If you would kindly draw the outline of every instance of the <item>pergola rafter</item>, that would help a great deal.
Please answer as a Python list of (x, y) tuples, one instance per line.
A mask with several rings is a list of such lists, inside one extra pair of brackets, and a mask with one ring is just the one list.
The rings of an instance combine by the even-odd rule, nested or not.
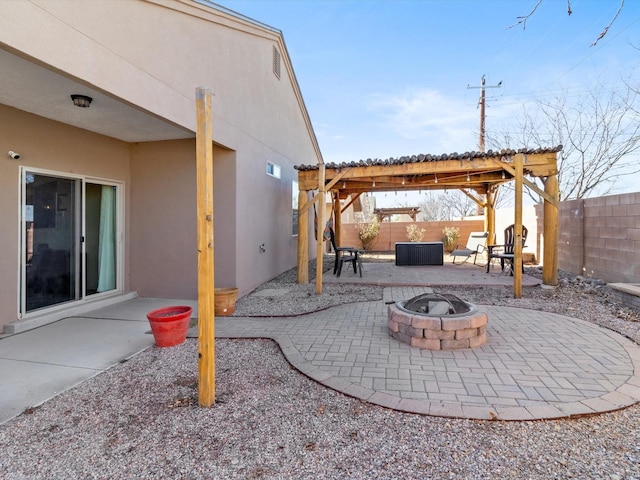
[[(383, 160), (370, 160), (338, 164), (306, 165), (297, 166), (300, 201), (299, 219), (307, 219), (306, 210), (314, 202), (308, 199), (308, 192), (330, 192), (335, 201), (336, 237), (339, 243), (341, 225), (339, 199), (353, 198), (365, 192), (408, 191), (457, 189), (462, 191), (479, 205), (485, 208), (485, 225), (491, 239), (495, 235), (494, 195), (500, 185), (515, 180), (520, 191), (516, 193), (516, 214), (522, 211), (522, 184), (533, 189), (542, 196), (545, 203), (544, 214), (544, 231), (545, 245), (543, 263), (543, 282), (550, 285), (557, 285), (557, 263), (556, 259), (557, 241), (557, 221), (558, 196), (557, 186), (557, 153), (562, 146), (544, 149), (503, 150), (499, 152), (468, 152), (463, 154), (423, 155)], [(303, 234), (298, 236), (298, 282), (308, 282), (308, 275), (303, 269), (308, 269), (308, 236)], [(521, 249), (516, 249), (513, 269), (517, 271), (522, 264)], [(518, 299), (521, 288), (521, 279), (517, 273), (514, 277), (514, 292)], [(526, 177), (543, 177), (545, 187), (544, 191)], [(516, 233), (522, 231), (521, 219), (515, 218)], [(324, 196), (316, 194), (315, 200), (324, 202)], [(317, 281), (317, 285), (321, 285), (321, 270)], [(301, 223), (301, 231), (307, 224)], [(317, 241), (322, 245), (322, 236)]]

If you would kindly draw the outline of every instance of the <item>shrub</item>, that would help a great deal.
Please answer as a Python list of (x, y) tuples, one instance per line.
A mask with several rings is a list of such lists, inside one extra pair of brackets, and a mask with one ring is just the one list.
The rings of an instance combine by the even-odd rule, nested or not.
[(449, 253), (453, 251), (455, 247), (458, 242), (459, 236), (459, 229), (456, 227), (445, 227), (443, 230), (443, 235), (442, 239), (443, 245), (445, 252)]
[(406, 227), (407, 233), (407, 237), (410, 242), (419, 242), (423, 240), (423, 234), (427, 231), (423, 228), (419, 228), (416, 224), (412, 224)]
[(359, 238), (361, 242), (362, 246), (364, 250), (368, 250), (371, 246), (377, 237), (379, 233), (379, 225), (377, 217), (374, 217), (371, 222), (367, 222), (359, 223), (358, 227), (359, 231)]

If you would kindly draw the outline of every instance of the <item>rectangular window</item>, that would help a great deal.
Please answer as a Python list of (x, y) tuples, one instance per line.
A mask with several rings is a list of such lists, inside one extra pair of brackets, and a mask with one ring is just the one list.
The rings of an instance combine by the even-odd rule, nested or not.
[(281, 178), (281, 168), (280, 166), (268, 161), (266, 170), (267, 174), (276, 178)]
[(292, 236), (298, 236), (298, 196), (299, 195), (298, 188), (298, 181), (292, 181)]

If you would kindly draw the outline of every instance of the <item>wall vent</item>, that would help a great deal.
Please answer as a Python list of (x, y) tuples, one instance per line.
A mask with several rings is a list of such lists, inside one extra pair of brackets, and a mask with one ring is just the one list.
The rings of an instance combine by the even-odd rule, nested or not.
[(281, 76), (281, 55), (277, 48), (274, 45), (273, 50), (273, 71), (275, 75), (279, 80)]

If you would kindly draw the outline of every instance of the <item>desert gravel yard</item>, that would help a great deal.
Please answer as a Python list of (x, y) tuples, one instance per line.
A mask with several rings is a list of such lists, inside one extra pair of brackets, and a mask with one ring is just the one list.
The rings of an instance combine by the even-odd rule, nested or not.
[[(197, 407), (197, 340), (189, 339), (182, 345), (170, 348), (152, 348), (0, 426), (0, 479), (227, 479), (525, 479), (575, 478), (580, 479), (640, 479), (640, 404), (616, 412), (566, 420), (513, 422), (448, 419), (402, 413), (367, 404), (335, 392), (308, 379), (289, 365), (274, 342), (267, 340), (217, 340), (217, 403), (211, 410)], [(492, 287), (458, 287), (447, 289), (471, 302), (533, 308), (576, 317), (615, 330), (637, 342), (640, 338), (638, 312), (615, 304), (602, 283), (564, 275), (557, 290), (525, 289), (522, 300), (511, 299), (509, 290)], [(270, 314), (289, 315), (346, 302), (382, 299), (381, 287), (331, 285), (318, 300), (307, 285), (296, 285), (290, 271), (260, 288), (290, 288), (286, 302), (271, 302)], [(265, 297), (250, 295), (238, 301), (236, 316), (265, 314)]]

